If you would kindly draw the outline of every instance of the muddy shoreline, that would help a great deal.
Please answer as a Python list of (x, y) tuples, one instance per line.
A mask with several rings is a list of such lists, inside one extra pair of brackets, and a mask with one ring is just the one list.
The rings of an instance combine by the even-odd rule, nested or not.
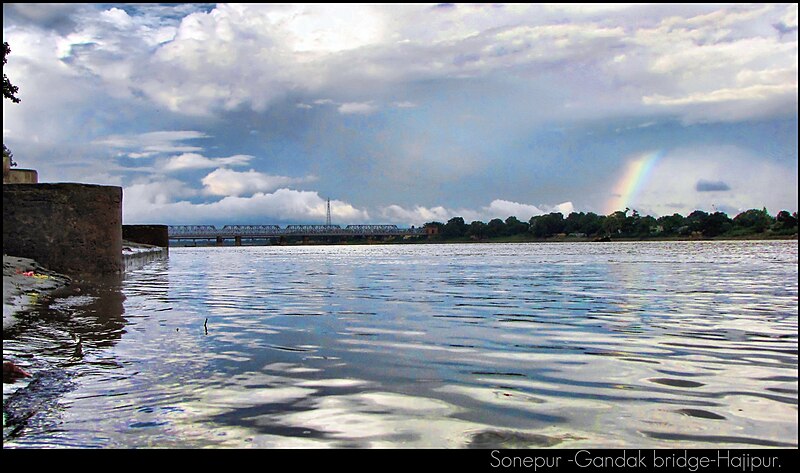
[[(41, 428), (57, 421), (56, 406), (60, 397), (75, 386), (69, 366), (83, 362), (83, 354), (80, 327), (81, 321), (54, 319), (47, 315), (56, 304), (63, 313), (87, 310), (99, 300), (94, 293), (110, 283), (115, 287), (119, 307), (110, 311), (122, 311), (122, 299), (118, 284), (125, 274), (95, 279), (90, 275), (72, 277), (47, 269), (33, 259), (3, 255), (3, 324), (4, 340), (15, 340), (22, 334), (34, 332), (48, 340), (41, 346), (25, 342), (12, 348), (4, 345), (3, 435), (4, 441), (23, 436), (28, 428)], [(123, 262), (126, 271), (135, 270), (150, 262), (167, 256), (167, 248), (123, 242)], [(54, 334), (65, 335), (61, 332), (70, 332), (75, 339), (52, 338)], [(65, 350), (52, 351), (52, 346), (64, 346), (71, 345)], [(11, 373), (18, 369), (29, 376)], [(6, 363), (10, 363), (7, 374)]]
[(72, 282), (72, 278), (43, 267), (32, 259), (13, 256), (3, 255), (3, 328), (4, 332), (18, 322), (16, 315), (21, 312), (28, 310), (37, 303), (40, 296), (69, 286)]

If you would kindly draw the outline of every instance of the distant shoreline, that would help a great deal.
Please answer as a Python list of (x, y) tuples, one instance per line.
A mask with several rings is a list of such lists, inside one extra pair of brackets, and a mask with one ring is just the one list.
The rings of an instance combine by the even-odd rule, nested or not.
[[(698, 237), (690, 238), (678, 236), (650, 237), (643, 238), (625, 237), (613, 238), (607, 241), (600, 241), (596, 238), (580, 237), (552, 237), (543, 239), (518, 237), (501, 237), (489, 239), (455, 238), (448, 239), (435, 236), (431, 238), (423, 237), (406, 240), (400, 239), (372, 240), (348, 240), (335, 242), (312, 240), (305, 242), (300, 241), (268, 244), (244, 244), (238, 247), (281, 246), (312, 246), (316, 245), (333, 246), (391, 245), (461, 244), (491, 244), (514, 243), (604, 243), (627, 242), (713, 242), (736, 241), (798, 241), (798, 234), (793, 235), (774, 235), (770, 236), (758, 235), (706, 237)], [(231, 244), (219, 246), (212, 244), (203, 244), (191, 245), (171, 244), (170, 248), (221, 247), (237, 247)]]
[[(658, 241), (762, 241), (789, 240), (798, 240), (798, 234), (793, 235), (783, 235), (767, 236), (755, 235), (741, 236), (697, 237), (692, 238), (677, 236), (651, 237), (638, 238), (634, 237), (615, 237), (608, 240), (601, 241), (597, 238), (581, 237), (572, 237), (566, 236), (562, 237), (536, 238), (528, 238), (502, 237), (478, 240), (474, 239), (435, 239), (419, 241), (418, 243), (543, 243), (604, 242), (635, 242)], [(417, 242), (396, 242), (399, 243), (417, 243)]]

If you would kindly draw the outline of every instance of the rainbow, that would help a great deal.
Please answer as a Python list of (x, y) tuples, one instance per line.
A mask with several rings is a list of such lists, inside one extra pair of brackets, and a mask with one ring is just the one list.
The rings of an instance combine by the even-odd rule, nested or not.
[(612, 193), (612, 198), (606, 203), (606, 215), (618, 210), (623, 210), (627, 207), (631, 207), (637, 203), (636, 200), (640, 192), (646, 183), (657, 162), (666, 154), (664, 150), (658, 150), (645, 153), (636, 157), (629, 161), (623, 174), (616, 184)]

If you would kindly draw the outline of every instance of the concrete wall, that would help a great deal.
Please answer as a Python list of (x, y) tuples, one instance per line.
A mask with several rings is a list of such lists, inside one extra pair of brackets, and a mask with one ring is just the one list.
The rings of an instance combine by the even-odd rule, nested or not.
[(5, 155), (3, 157), (3, 183), (22, 183), (33, 184), (38, 183), (38, 171), (31, 169), (11, 169), (11, 159)]
[(36, 184), (38, 181), (38, 173), (36, 170), (28, 169), (11, 169), (8, 173), (4, 173), (3, 183), (22, 184)]
[(122, 225), (122, 238), (127, 241), (166, 248), (169, 246), (168, 225)]
[(123, 263), (125, 271), (128, 271), (138, 269), (151, 262), (168, 258), (168, 248), (157, 247), (153, 247), (146, 251), (140, 251), (130, 254), (126, 254), (123, 250)]
[(90, 273), (95, 274), (117, 273), (123, 271), (122, 248), (122, 189), (118, 187), (68, 183), (51, 184), (3, 184), (3, 254), (32, 258), (45, 267), (69, 275)]

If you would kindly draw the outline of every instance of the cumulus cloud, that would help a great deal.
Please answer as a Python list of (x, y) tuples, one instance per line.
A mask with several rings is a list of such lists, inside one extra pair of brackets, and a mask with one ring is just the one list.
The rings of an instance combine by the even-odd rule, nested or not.
[(143, 209), (147, 209), (153, 206), (162, 206), (181, 198), (188, 198), (197, 195), (197, 191), (188, 187), (181, 181), (173, 179), (168, 179), (164, 180), (154, 181), (146, 180), (138, 181), (124, 188), (123, 196), (123, 207), (129, 210), (134, 209), (134, 214), (138, 210)]
[(724, 8), (702, 15), (683, 17), (676, 16), (665, 18), (651, 28), (640, 28), (634, 35), (632, 41), (647, 51), (651, 58), (647, 71), (657, 80), (660, 76), (671, 79), (671, 83), (651, 88), (641, 96), (644, 105), (666, 109), (682, 114), (685, 122), (712, 120), (738, 120), (761, 117), (771, 114), (786, 114), (797, 110), (797, 43), (782, 37), (756, 33), (755, 24), (774, 21), (784, 7), (762, 6), (743, 8), (736, 6)]
[(385, 207), (381, 211), (382, 217), (391, 223), (398, 223), (413, 225), (418, 225), (429, 222), (434, 221), (446, 222), (450, 218), (454, 216), (452, 212), (440, 206), (438, 207), (428, 208), (421, 206), (417, 206), (412, 209), (406, 209), (398, 205), (393, 204)]
[(551, 206), (547, 205), (543, 205), (537, 206), (499, 199), (491, 201), (490, 205), (482, 210), (483, 214), (489, 219), (494, 218), (500, 218), (504, 219), (510, 216), (514, 216), (521, 220), (526, 221), (535, 216), (553, 212), (559, 212), (566, 216), (575, 210), (572, 202), (566, 202)]
[(428, 222), (437, 221), (444, 223), (455, 217), (462, 217), (468, 223), (476, 220), (486, 222), (496, 218), (504, 220), (512, 215), (523, 221), (528, 221), (531, 217), (552, 212), (560, 212), (565, 216), (574, 211), (573, 205), (570, 201), (553, 206), (538, 206), (499, 199), (495, 199), (487, 206), (476, 209), (449, 209), (442, 206), (430, 207), (416, 206), (410, 210), (398, 205), (389, 205), (381, 209), (381, 215), (390, 222), (406, 225), (421, 225)]
[[(150, 157), (157, 154), (178, 152), (185, 153), (191, 153), (204, 150), (202, 147), (181, 143), (188, 140), (208, 138), (206, 134), (196, 131), (158, 131), (132, 135), (112, 135), (94, 140), (92, 144), (122, 151), (129, 157), (134, 158)], [(188, 161), (197, 154), (190, 154), (188, 158), (181, 158)]]
[(346, 102), (342, 103), (334, 101), (330, 99), (318, 99), (313, 101), (313, 105), (301, 102), (296, 105), (297, 108), (309, 110), (316, 107), (325, 106), (331, 106), (335, 105), (338, 112), (343, 115), (368, 115), (374, 113), (379, 110), (379, 107), (372, 102), (374, 101), (360, 102)]
[[(515, 216), (523, 220), (529, 220), (532, 216), (546, 213), (545, 211), (533, 205), (523, 204), (515, 202), (497, 199), (490, 203), (487, 209), (487, 214), (497, 216), (493, 218), (505, 218), (509, 216)], [(498, 217), (503, 214), (506, 217)]]
[[(175, 8), (180, 17), (163, 15), (164, 7), (107, 8), (93, 14), (72, 15), (70, 33), (52, 36), (63, 66), (78, 75), (91, 75), (112, 95), (143, 98), (181, 114), (211, 115), (219, 111), (246, 109), (261, 111), (290, 94), (325, 96), (339, 104), (340, 113), (374, 113), (373, 95), (408, 83), (472, 77), (502, 81), (512, 75), (534, 80), (516, 82), (523, 91), (544, 97), (561, 89), (560, 106), (543, 109), (555, 119), (564, 113), (601, 114), (620, 109), (646, 114), (653, 108), (694, 115), (693, 104), (723, 105), (705, 113), (705, 119), (730, 119), (730, 108), (735, 108), (737, 119), (776, 112), (776, 102), (796, 97), (777, 111), (796, 110), (797, 76), (797, 36), (774, 34), (773, 24), (782, 24), (787, 32), (796, 26), (796, 5), (674, 6), (668, 13), (663, 9), (631, 5), (606, 8), (568, 8), (548, 5), (462, 6), (431, 11), (428, 5), (337, 5), (217, 4), (213, 9), (197, 6)], [(53, 7), (13, 7), (17, 19), (41, 17), (41, 24), (56, 18)], [(783, 68), (790, 69), (778, 79), (763, 80), (762, 72)], [(752, 71), (751, 79), (736, 83), (739, 71)], [(561, 76), (557, 84), (544, 88), (554, 72)], [(9, 30), (12, 42), (24, 32)], [(411, 97), (400, 104), (416, 103)], [(582, 97), (596, 97), (590, 104)]]
[(167, 158), (160, 166), (162, 170), (169, 172), (190, 169), (194, 169), (213, 168), (223, 166), (234, 166), (245, 165), (253, 159), (253, 156), (247, 155), (236, 155), (228, 157), (218, 158), (209, 158), (196, 153), (185, 153), (178, 156)]
[(416, 103), (409, 101), (397, 101), (392, 103), (393, 106), (397, 108), (415, 108), (418, 106)]
[(238, 172), (224, 168), (220, 168), (205, 176), (202, 180), (206, 194), (220, 196), (239, 196), (272, 191), (280, 187), (315, 180), (314, 177), (293, 178), (291, 177), (270, 175), (258, 172), (252, 169), (246, 172)]
[(340, 105), (337, 110), (341, 114), (347, 115), (348, 114), (354, 114), (365, 115), (373, 113), (379, 109), (370, 102), (361, 103), (355, 102), (348, 102)]
[[(272, 193), (259, 192), (247, 197), (229, 196), (216, 201), (204, 203), (194, 203), (187, 200), (177, 200), (191, 195), (191, 191), (174, 180), (137, 184), (123, 189), (126, 197), (123, 201), (123, 219), (127, 223), (198, 224), (275, 224), (294, 223), (321, 224), (325, 222), (327, 201), (314, 192), (285, 189), (279, 189)], [(370, 222), (368, 212), (356, 208), (346, 202), (333, 200), (331, 204), (332, 219), (337, 222), (358, 223)]]
[[(721, 142), (758, 120), (796, 120), (797, 108), (797, 4), (749, 5), (507, 5), (397, 6), (262, 4), (126, 4), (113, 7), (106, 4), (55, 5), (5, 4), (4, 38), (14, 51), (4, 71), (20, 89), (21, 105), (4, 101), (4, 139), (22, 165), (40, 165), (40, 177), (93, 176), (106, 182), (145, 184), (130, 176), (134, 170), (163, 177), (164, 172), (204, 169), (213, 170), (184, 198), (200, 201), (214, 195), (249, 200), (308, 180), (306, 174), (324, 175), (326, 192), (346, 182), (354, 202), (371, 202), (382, 192), (381, 202), (398, 202), (389, 192), (412, 192), (428, 206), (390, 206), (376, 210), (383, 217), (410, 224), (462, 215), (466, 220), (496, 218), (570, 209), (568, 203), (552, 206), (496, 200), (497, 184), (514, 186), (505, 196), (535, 195), (537, 202), (558, 202), (577, 195), (600, 195), (602, 182), (559, 175), (593, 166), (571, 146), (555, 140), (538, 145), (544, 128), (580, 129), (597, 123), (659, 123), (629, 137), (645, 140), (666, 136), (662, 124), (680, 119), (688, 128), (675, 132), (675, 148), (710, 130), (690, 127), (702, 122), (726, 122), (743, 128), (721, 132), (704, 142)], [(714, 193), (698, 191), (697, 182), (711, 175), (732, 187), (725, 197), (731, 206), (754, 202), (791, 202), (796, 187), (796, 147), (778, 157), (782, 165), (756, 165), (776, 155), (761, 144), (735, 165), (775, 177), (781, 186), (764, 184), (764, 193), (721, 164), (723, 159), (698, 160), (698, 167), (664, 179), (680, 189), (680, 199), (656, 186), (645, 202), (657, 209), (656, 199), (696, 206)], [(461, 209), (464, 189), (477, 189), (486, 207)], [(272, 161), (250, 159), (267, 149), (283, 160), (271, 170)], [(552, 181), (531, 191), (521, 174)], [(607, 154), (591, 157), (602, 166), (611, 162)], [(131, 170), (128, 157), (147, 164)], [(247, 116), (246, 130), (231, 124)], [(778, 140), (797, 136), (780, 129)], [(246, 165), (254, 169), (243, 173), (229, 169)], [(562, 189), (549, 198), (544, 187)], [(569, 167), (555, 169), (557, 159)], [(375, 120), (352, 120), (367, 115)]]

